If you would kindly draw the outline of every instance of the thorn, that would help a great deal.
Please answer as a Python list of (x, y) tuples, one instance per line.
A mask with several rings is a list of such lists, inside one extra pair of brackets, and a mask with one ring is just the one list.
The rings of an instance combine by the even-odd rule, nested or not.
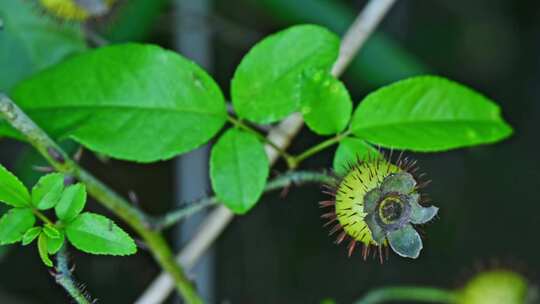
[(70, 175), (65, 175), (64, 180), (64, 186), (67, 186), (75, 184), (77, 180), (76, 179), (74, 176)]
[(341, 225), (339, 223), (337, 224), (330, 230), (329, 235), (330, 236), (332, 235), (341, 229)]
[(54, 147), (49, 147), (46, 149), (49, 156), (57, 162), (61, 164), (63, 164), (65, 163), (65, 159), (63, 155), (61, 154), (59, 150), (58, 150)]
[(149, 249), (149, 248), (142, 240), (138, 239), (134, 239), (135, 241), (135, 245), (136, 243), (137, 247), (143, 250), (148, 251)]
[(335, 197), (336, 195), (334, 192), (322, 191), (322, 193)]
[(290, 184), (285, 187), (284, 187), (280, 193), (280, 198), (285, 198), (288, 194), (292, 186), (291, 184)]
[(332, 200), (326, 200), (328, 201), (323, 201), (319, 202), (320, 209), (321, 208), (330, 207), (335, 205), (335, 202)]
[(398, 167), (402, 168), (401, 163), (402, 165), (402, 159), (404, 151), (402, 149), (399, 154), (397, 159), (396, 164)]
[(80, 146), (73, 156), (74, 161), (78, 163), (79, 163), (83, 155), (83, 151), (84, 151), (82, 146)]
[(393, 155), (394, 149), (392, 148), (391, 147), (388, 159), (389, 162), (392, 162)]
[(51, 173), (55, 171), (54, 168), (53, 168), (49, 166), (32, 166), (33, 170), (38, 171), (36, 172), (47, 173)]
[(425, 181), (421, 183), (418, 186), (417, 184), (417, 189), (421, 189), (427, 187), (431, 182), (431, 180), (426, 180), (428, 181)]
[(321, 218), (335, 218), (336, 216), (334, 212), (327, 212), (329, 213), (325, 213), (321, 215)]
[(282, 175), (280, 171), (279, 173), (279, 170), (274, 169), (270, 171), (272, 172), (270, 173), (273, 178), (278, 177), (281, 175)]
[(335, 190), (335, 187), (329, 186), (331, 185), (323, 184), (321, 186), (324, 190), (333, 191)]
[(334, 218), (324, 224), (323, 223), (323, 227), (326, 227), (333, 223), (337, 220), (337, 217), (334, 217)]
[(367, 258), (367, 257), (369, 249), (369, 245), (364, 244), (362, 248), (362, 255), (364, 262)]
[(342, 243), (346, 236), (347, 235), (345, 231), (342, 231), (338, 236), (335, 243), (338, 244)]
[(356, 246), (356, 239), (352, 238), (350, 242), (349, 241), (348, 250), (348, 257), (350, 258), (352, 255)]
[(139, 202), (138, 196), (137, 195), (134, 190), (129, 190), (128, 193), (128, 197), (129, 199), (135, 206), (140, 207)]

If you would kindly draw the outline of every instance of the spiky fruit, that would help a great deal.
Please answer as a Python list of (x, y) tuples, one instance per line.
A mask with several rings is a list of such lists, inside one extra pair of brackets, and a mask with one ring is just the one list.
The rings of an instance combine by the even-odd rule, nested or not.
[(49, 12), (60, 19), (67, 20), (83, 21), (89, 18), (102, 16), (108, 12), (115, 0), (39, 0), (40, 4)]
[(334, 185), (329, 186), (333, 200), (321, 202), (321, 207), (329, 207), (333, 210), (321, 216), (329, 220), (325, 225), (335, 224), (330, 231), (330, 235), (339, 232), (336, 243), (349, 239), (348, 254), (351, 256), (357, 244), (361, 244), (364, 259), (366, 259), (371, 247), (376, 247), (382, 263), (382, 248), (389, 246), (400, 256), (412, 258), (417, 258), (422, 248), (422, 241), (412, 224), (422, 224), (431, 220), (438, 213), (438, 208), (433, 206), (427, 208), (421, 206), (420, 201), (421, 196), (418, 191), (427, 183), (418, 183), (415, 173), (417, 169), (414, 162), (399, 157), (395, 165), (383, 157), (376, 157), (351, 165), (349, 171)]
[(480, 273), (471, 279), (458, 293), (457, 304), (529, 304), (538, 303), (538, 296), (537, 291), (534, 287), (530, 286), (529, 282), (520, 274), (507, 270), (498, 269)]

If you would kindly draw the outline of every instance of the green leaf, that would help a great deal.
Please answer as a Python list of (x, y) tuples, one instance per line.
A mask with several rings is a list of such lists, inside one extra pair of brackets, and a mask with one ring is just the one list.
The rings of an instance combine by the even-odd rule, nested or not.
[(40, 178), (37, 184), (33, 187), (32, 192), (32, 205), (41, 210), (45, 210), (54, 207), (59, 201), (61, 197), (64, 187), (64, 175), (59, 173), (51, 173), (53, 174), (48, 174)]
[(214, 146), (211, 153), (210, 164), (210, 174), (212, 186), (218, 197), (229, 209), (238, 214), (244, 214), (256, 204), (264, 189), (269, 172), (269, 163), (263, 145), (253, 134), (237, 129), (228, 129)]
[(65, 239), (65, 235), (63, 231), (58, 229), (59, 233), (59, 234), (57, 238), (51, 238), (47, 235), (47, 249), (49, 254), (53, 255), (57, 253), (60, 250), (64, 243)]
[(137, 250), (135, 243), (132, 238), (112, 221), (106, 217), (96, 214), (85, 212), (76, 217), (74, 220), (67, 225), (65, 230), (68, 240), (78, 249), (85, 252), (93, 254), (122, 255), (127, 255), (134, 254)]
[(62, 196), (59, 202), (55, 207), (55, 212), (58, 218), (63, 221), (68, 222), (75, 218), (84, 208), (86, 202), (87, 196), (86, 189), (84, 185), (80, 183), (76, 184), (68, 187), (63, 191)]
[(313, 25), (298, 25), (267, 37), (252, 48), (243, 59), (235, 72), (231, 89), (232, 101), (237, 114), (241, 117), (257, 123), (269, 123), (277, 121), (298, 110), (300, 105), (300, 87), (301, 77), (305, 69), (318, 69), (329, 71), (338, 56), (340, 39), (333, 33), (322, 27)]
[[(214, 80), (201, 68), (177, 54), (152, 45), (126, 44), (100, 48), (69, 59), (23, 82), (14, 89), (12, 96), (19, 106), (39, 125), (55, 138), (70, 137), (92, 150), (119, 159), (148, 162), (166, 159), (191, 150), (205, 143), (221, 129), (226, 120), (226, 108), (223, 95)], [(0, 127), (0, 134), (16, 136), (12, 131)], [(78, 80), (74, 86), (73, 79)]]
[(79, 23), (60, 22), (42, 13), (32, 1), (8, 0), (1, 0), (0, 5), (0, 19), (3, 23), (3, 27), (0, 31), (0, 66), (3, 70), (0, 74), (0, 91), (8, 91), (18, 82), (34, 73), (59, 62), (69, 55), (82, 52), (86, 49), (84, 36)]
[(0, 219), (0, 245), (12, 244), (17, 242), (21, 240), (23, 236), (28, 229), (32, 228), (35, 223), (35, 217), (31, 210), (26, 208), (13, 208), (3, 215)]
[(358, 160), (374, 159), (380, 157), (380, 154), (378, 150), (364, 141), (360, 139), (351, 137), (347, 137), (340, 141), (339, 145), (335, 153), (333, 161), (333, 168), (336, 173), (342, 175), (347, 173), (351, 165), (357, 164)]
[[(347, 70), (347, 74), (354, 80), (356, 84), (366, 85), (378, 87), (410, 76), (424, 74), (428, 71), (427, 67), (420, 62), (419, 58), (415, 58), (393, 39), (381, 31), (376, 31), (370, 35), (360, 52), (354, 58)], [(281, 0), (250, 0), (246, 2), (261, 8), (266, 13), (272, 16), (273, 21), (282, 24), (312, 23), (322, 25), (339, 34), (345, 33), (356, 18), (357, 11), (351, 8), (347, 1)]]
[(501, 118), (500, 109), (496, 104), (480, 94), (459, 84), (440, 77), (432, 76), (422, 76), (404, 80), (382, 88), (368, 95), (361, 103), (354, 114), (352, 122), (352, 130), (355, 135), (367, 141), (384, 147), (427, 152), (434, 151), (441, 151), (456, 148), (496, 142), (509, 136), (512, 132), (511, 127)]
[(24, 233), (24, 234), (22, 238), (22, 245), (25, 246), (29, 244), (34, 241), (41, 232), (42, 231), (41, 227), (34, 227), (29, 229)]
[(42, 232), (39, 236), (38, 241), (38, 249), (39, 255), (41, 259), (46, 266), (51, 267), (53, 266), (53, 264), (49, 257), (48, 250), (48, 241), (47, 236), (43, 233)]
[(311, 70), (305, 72), (301, 84), (301, 111), (308, 127), (316, 133), (320, 135), (327, 135), (339, 133), (347, 127), (352, 113), (352, 102), (348, 92), (344, 84), (327, 72), (322, 70)]
[(43, 226), (43, 231), (47, 236), (48, 238), (52, 239), (56, 239), (60, 238), (60, 233), (58, 229), (52, 225), (51, 224), (47, 224)]
[(30, 195), (27, 189), (17, 177), (10, 172), (4, 167), (0, 163), (0, 201), (14, 207), (20, 207), (29, 206), (31, 200)]

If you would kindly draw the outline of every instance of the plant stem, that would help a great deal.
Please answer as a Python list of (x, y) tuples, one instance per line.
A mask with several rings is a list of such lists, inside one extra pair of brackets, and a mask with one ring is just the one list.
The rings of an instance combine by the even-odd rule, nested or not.
[(171, 227), (192, 215), (209, 207), (216, 205), (218, 202), (217, 197), (213, 196), (204, 198), (192, 203), (185, 207), (181, 207), (176, 210), (171, 211), (164, 215), (154, 220), (153, 227), (157, 230), (163, 230)]
[[(190, 246), (184, 248), (181, 255), (177, 256), (177, 262), (187, 268), (193, 267), (198, 257), (217, 237), (224, 227), (229, 221), (223, 221), (224, 218), (232, 219), (232, 213), (225, 207), (220, 205), (209, 215), (201, 225), (205, 229), (198, 231), (195, 238), (201, 239), (201, 234), (204, 238), (202, 242), (190, 242)], [(267, 191), (284, 188), (293, 184), (299, 185), (305, 183), (315, 182), (320, 183), (330, 183), (334, 181), (332, 177), (323, 173), (309, 172), (289, 172), (269, 182), (266, 187)], [(162, 303), (167, 298), (168, 294), (171, 290), (172, 283), (171, 278), (165, 273), (161, 273), (153, 282), (139, 299), (134, 304), (153, 304)]]
[(160, 266), (174, 278), (175, 285), (187, 303), (203, 303), (180, 266), (176, 264), (171, 250), (162, 236), (158, 233), (150, 229), (149, 221), (146, 215), (89, 173), (82, 168), (75, 162), (6, 95), (0, 93), (0, 114), (11, 126), (22, 134), (35, 149), (39, 151), (48, 162), (59, 172), (72, 175), (85, 184), (89, 193), (99, 202), (106, 207), (131, 226), (144, 240)]
[(248, 125), (228, 114), (228, 120), (234, 125), (256, 136), (257, 138), (271, 147), (286, 161), (291, 169), (291, 163), (294, 158), (283, 149), (276, 145), (273, 141), (257, 131)]
[(44, 214), (40, 211), (36, 209), (32, 208), (32, 212), (42, 221), (47, 224), (54, 226), (54, 223), (48, 218), (47, 218), (45, 214)]
[[(291, 186), (293, 184), (298, 185), (302, 185), (310, 183), (331, 183), (334, 181), (333, 177), (323, 173), (304, 171), (299, 171), (293, 172), (291, 171), (279, 176), (268, 182), (264, 190), (265, 193)], [(154, 221), (153, 226), (158, 230), (166, 229), (174, 225), (193, 214), (206, 208), (218, 204), (220, 200), (215, 196), (204, 198), (196, 202), (189, 204), (189, 206), (170, 212), (159, 218)]]
[(370, 0), (366, 5), (345, 34), (340, 49), (340, 54), (332, 69), (332, 74), (337, 75), (341, 75), (345, 70), (358, 52), (383, 18), (397, 0)]
[(406, 301), (446, 303), (456, 303), (457, 296), (455, 292), (436, 288), (420, 287), (409, 287), (391, 287), (383, 288), (371, 291), (364, 297), (353, 304), (374, 304), (383, 303), (387, 301), (400, 301), (398, 302)]
[(56, 272), (53, 275), (57, 283), (63, 287), (66, 291), (73, 299), (76, 303), (81, 304), (90, 304), (95, 302), (91, 300), (90, 294), (81, 288), (85, 285), (78, 284), (75, 280), (72, 275), (72, 271), (68, 264), (68, 259), (65, 244), (61, 249), (56, 255), (57, 264), (55, 268)]
[[(332, 70), (332, 75), (339, 77), (373, 31), (377, 26), (396, 0), (370, 0), (350, 27), (342, 40), (340, 54)], [(235, 215), (223, 205), (214, 210), (200, 226), (199, 231), (177, 256), (177, 260), (187, 268), (192, 267), (204, 252), (218, 237), (232, 220)], [(303, 123), (302, 116), (298, 113), (294, 113), (269, 131), (267, 138), (281, 149), (285, 150), (302, 127)], [(171, 281), (164, 273), (159, 276), (135, 303), (140, 304), (161, 303), (171, 290)], [(277, 158), (276, 151), (271, 147), (266, 149), (267, 155), (272, 165)]]
[(320, 152), (325, 149), (331, 146), (340, 142), (344, 138), (351, 134), (351, 130), (348, 130), (324, 141), (308, 149), (299, 155), (292, 158), (293, 169), (297, 167), (302, 161), (315, 154)]
[(310, 171), (291, 171), (286, 173), (275, 178), (267, 183), (265, 190), (267, 192), (285, 188), (295, 185), (299, 186), (311, 183), (322, 184), (330, 184), (335, 182), (335, 178), (332, 176), (325, 173), (314, 172)]

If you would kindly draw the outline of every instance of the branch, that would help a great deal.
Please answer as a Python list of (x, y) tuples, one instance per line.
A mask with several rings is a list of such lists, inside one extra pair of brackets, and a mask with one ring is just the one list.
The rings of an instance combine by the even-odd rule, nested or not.
[[(340, 54), (332, 70), (334, 76), (339, 76), (354, 57), (373, 30), (391, 7), (395, 0), (370, 0), (364, 9), (357, 17), (343, 38)], [(193, 267), (199, 258), (211, 245), (228, 225), (234, 217), (233, 213), (223, 206), (219, 206), (212, 212), (200, 226), (193, 238), (176, 257), (176, 261), (188, 269)], [(268, 139), (280, 148), (284, 150), (289, 146), (292, 140), (303, 126), (303, 119), (299, 113), (294, 113), (285, 119), (268, 133)], [(162, 273), (148, 288), (141, 297), (137, 300), (136, 304), (148, 304), (161, 303), (171, 291), (172, 283), (167, 274)], [(271, 165), (278, 159), (278, 152), (266, 144), (265, 149)]]
[(436, 288), (418, 287), (409, 287), (391, 287), (383, 288), (371, 291), (364, 297), (353, 304), (374, 304), (383, 303), (389, 301), (400, 301), (398, 302), (407, 301), (423, 302), (436, 303), (446, 303), (450, 304), (456, 302), (457, 298), (456, 294), (454, 292)]
[(299, 155), (291, 158), (292, 167), (295, 168), (303, 161), (308, 158), (332, 146), (333, 145), (337, 144), (343, 139), (350, 135), (352, 131), (348, 130), (346, 131), (326, 140), (325, 140), (314, 146), (308, 149)]
[(372, 33), (395, 2), (397, 0), (370, 0), (347, 31), (344, 36), (340, 50), (340, 54), (332, 70), (332, 75), (341, 75), (350, 63)]
[(216, 205), (218, 202), (217, 197), (213, 196), (211, 197), (206, 197), (191, 203), (188, 203), (187, 206), (180, 207), (175, 210), (171, 211), (160, 217), (157, 217), (152, 225), (156, 230), (164, 230), (171, 227), (194, 214), (207, 208)]
[(51, 272), (54, 277), (56, 282), (63, 287), (66, 291), (73, 299), (76, 303), (81, 304), (89, 304), (97, 302), (91, 299), (90, 294), (85, 290), (83, 285), (76, 282), (72, 275), (72, 270), (68, 264), (68, 258), (65, 246), (62, 247), (62, 248), (56, 255), (57, 264), (55, 268), (55, 272)]
[[(279, 176), (266, 184), (264, 191), (265, 193), (284, 188), (286, 188), (294, 184), (298, 186), (310, 183), (331, 183), (335, 180), (332, 176), (322, 173), (306, 171), (298, 171), (294, 172), (289, 172)], [(216, 205), (219, 201), (217, 197), (214, 196), (210, 197), (206, 197), (190, 204), (189, 205), (170, 212), (159, 218), (154, 221), (153, 226), (155, 229), (162, 230), (172, 226), (195, 213), (208, 207)]]
[(176, 264), (171, 250), (162, 236), (158, 233), (150, 229), (147, 217), (143, 213), (78, 165), (38, 126), (7, 96), (0, 92), (0, 118), (4, 118), (11, 126), (22, 134), (33, 147), (37, 149), (50, 164), (58, 171), (75, 177), (86, 185), (88, 192), (99, 202), (106, 207), (131, 226), (143, 239), (161, 267), (173, 277), (175, 286), (185, 299), (187, 303), (202, 303), (191, 283), (187, 278), (180, 266)]

